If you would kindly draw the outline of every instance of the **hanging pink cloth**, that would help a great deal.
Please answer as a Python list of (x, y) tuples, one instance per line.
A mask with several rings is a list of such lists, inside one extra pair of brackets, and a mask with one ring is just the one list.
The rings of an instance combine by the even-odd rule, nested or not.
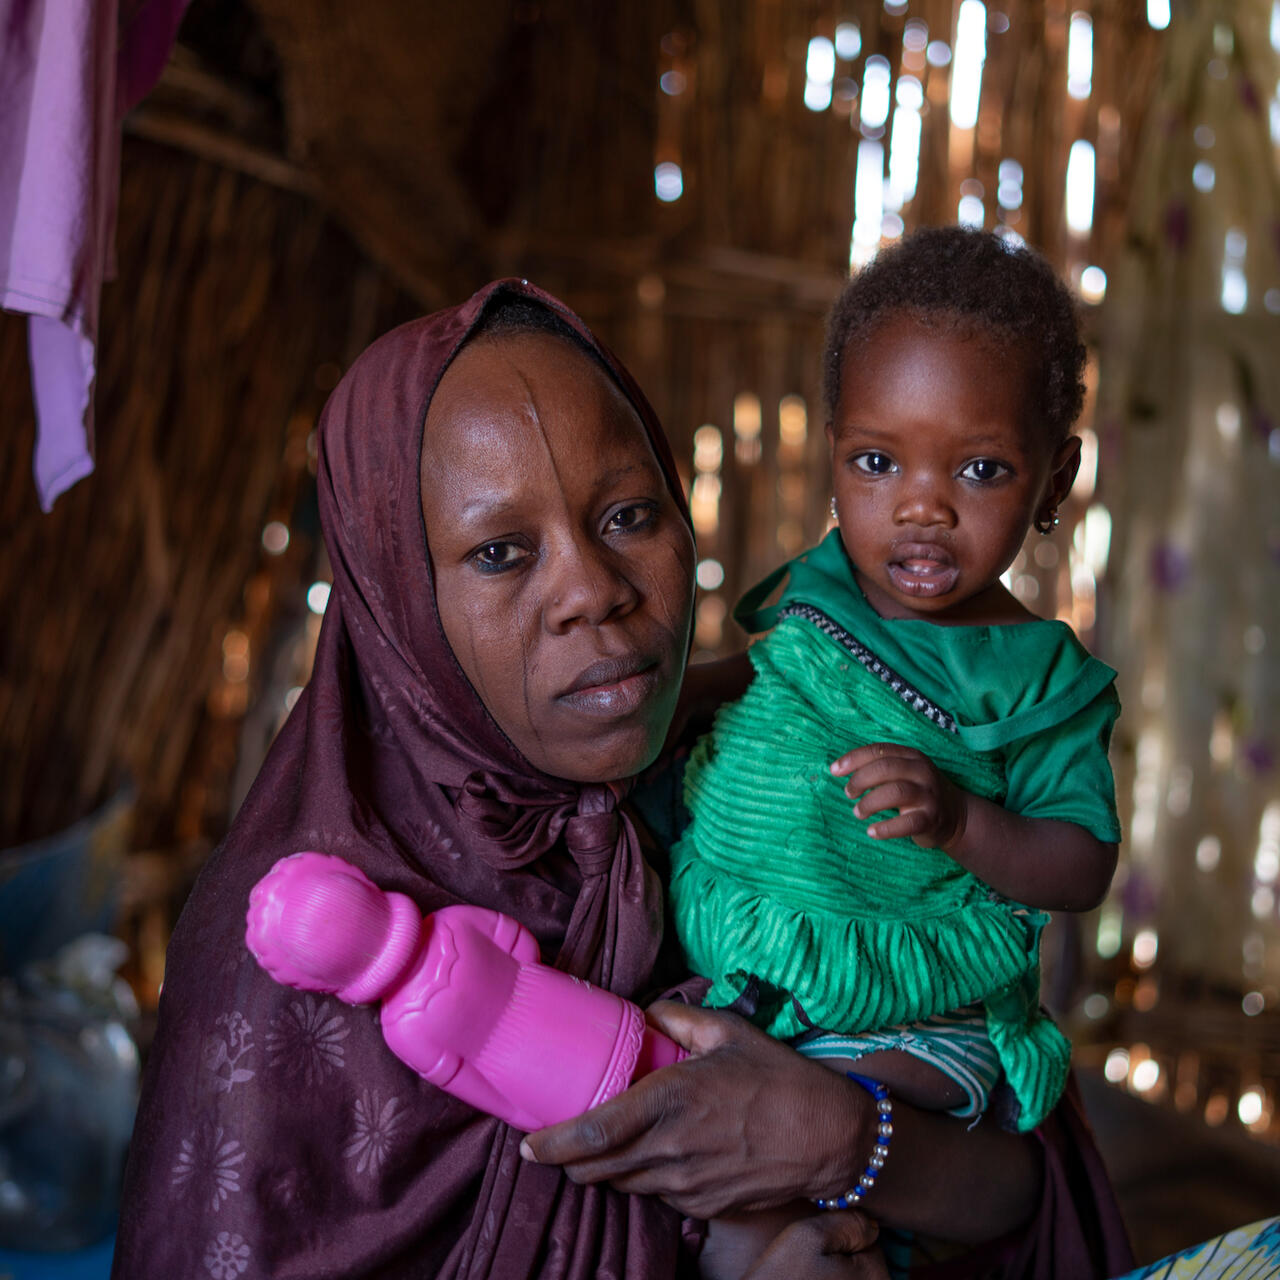
[(0, 307), (29, 315), (29, 351), (37, 425), (34, 471), (42, 508), (48, 512), (57, 496), (93, 470), (93, 388), (100, 286), (114, 271), (113, 246), (120, 149), (120, 120), (156, 82), (171, 47), (187, 0), (0, 0)]

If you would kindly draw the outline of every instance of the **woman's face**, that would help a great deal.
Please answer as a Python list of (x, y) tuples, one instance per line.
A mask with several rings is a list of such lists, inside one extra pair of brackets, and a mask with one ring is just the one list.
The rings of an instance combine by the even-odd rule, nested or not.
[(610, 781), (633, 775), (657, 757), (674, 710), (687, 650), (693, 590), (693, 543), (633, 407), (600, 366), (566, 340), (541, 332), (478, 338), (463, 348), (442, 377), (427, 414), (421, 468), (422, 503), (442, 627), (460, 665), (495, 720), (532, 765), (548, 774), (576, 781)]

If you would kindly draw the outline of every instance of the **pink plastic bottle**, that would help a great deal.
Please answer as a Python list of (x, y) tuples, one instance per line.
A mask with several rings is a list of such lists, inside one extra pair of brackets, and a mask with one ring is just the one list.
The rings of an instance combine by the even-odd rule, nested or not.
[(537, 943), (529, 931), (505, 914), (467, 905), (450, 906), (423, 917), (408, 896), (378, 889), (362, 872), (338, 857), (304, 851), (281, 860), (251, 891), (246, 938), (250, 951), (275, 980), (291, 987), (329, 993), (352, 1005), (381, 1000), (380, 1025), (389, 1048), (422, 1077), (468, 1103), (528, 1132), (570, 1118), (620, 1093), (638, 1076), (686, 1057), (684, 1049), (647, 1024), (639, 1007), (623, 998), (540, 963)]

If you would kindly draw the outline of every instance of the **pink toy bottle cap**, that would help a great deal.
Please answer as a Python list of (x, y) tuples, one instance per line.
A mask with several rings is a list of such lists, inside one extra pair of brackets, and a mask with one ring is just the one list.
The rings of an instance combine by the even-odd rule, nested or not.
[(414, 955), (421, 934), (422, 918), (415, 904), (405, 895), (380, 891), (364, 874), (343, 859), (314, 852), (301, 852), (280, 860), (251, 891), (245, 942), (256, 959), (277, 982), (297, 988), (334, 994), (353, 1005), (377, 1000), (397, 982)]

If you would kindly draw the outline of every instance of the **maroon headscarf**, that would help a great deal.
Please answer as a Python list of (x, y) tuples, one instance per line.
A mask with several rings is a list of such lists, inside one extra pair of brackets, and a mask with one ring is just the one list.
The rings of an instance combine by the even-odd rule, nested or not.
[(550, 778), (530, 767), (486, 711), (446, 642), (436, 607), (420, 497), (419, 466), (426, 410), (440, 378), (495, 296), (507, 292), (553, 310), (596, 353), (634, 405), (683, 512), (671, 453), (648, 403), (622, 367), (561, 304), (521, 280), (483, 288), (468, 303), (396, 329), (361, 355), (330, 398), (320, 423), (319, 505), (334, 577), (311, 682), (286, 723), (225, 842), (208, 862), (175, 932), (131, 1155), (113, 1275), (119, 1280), (414, 1277), (670, 1277), (679, 1269), (679, 1217), (657, 1201), (569, 1183), (557, 1169), (522, 1162), (518, 1134), (417, 1078), (383, 1044), (373, 1011), (276, 986), (244, 948), (244, 919), (249, 890), (278, 858), (303, 848), (340, 854), (382, 886), (409, 894), (424, 912), (461, 901), (508, 912), (534, 931), (549, 962), (631, 997), (648, 989), (661, 937), (661, 889), (611, 788)]

